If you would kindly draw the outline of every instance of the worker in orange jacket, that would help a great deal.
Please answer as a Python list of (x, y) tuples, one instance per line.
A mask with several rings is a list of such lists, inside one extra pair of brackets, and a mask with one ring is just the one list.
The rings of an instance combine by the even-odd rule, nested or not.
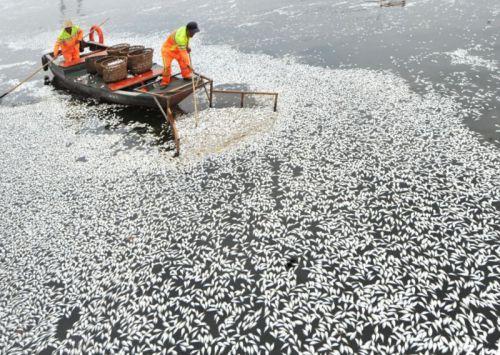
[(57, 57), (59, 54), (61, 50), (64, 57), (66, 63), (69, 63), (77, 61), (80, 59), (80, 43), (83, 39), (83, 31), (77, 26), (73, 25), (73, 24), (70, 20), (64, 22), (64, 28), (59, 35), (54, 47), (54, 57)]
[(192, 74), (192, 70), (189, 53), (191, 52), (189, 45), (190, 39), (194, 37), (194, 35), (200, 31), (196, 22), (191, 22), (171, 33), (163, 45), (162, 50), (162, 55), (164, 67), (164, 71), (161, 84), (166, 86), (170, 83), (171, 77), (171, 64), (174, 59), (178, 61), (181, 71), (182, 77), (186, 80), (191, 80)]

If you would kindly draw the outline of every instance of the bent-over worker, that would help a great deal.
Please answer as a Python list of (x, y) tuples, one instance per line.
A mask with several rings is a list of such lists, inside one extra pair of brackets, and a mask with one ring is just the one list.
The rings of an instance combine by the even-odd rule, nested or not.
[(194, 35), (200, 31), (196, 22), (191, 22), (171, 33), (162, 48), (162, 55), (164, 67), (164, 71), (161, 85), (169, 85), (171, 78), (171, 64), (174, 59), (178, 61), (181, 71), (182, 77), (186, 80), (191, 80), (192, 72), (191, 64), (189, 54), (191, 50), (189, 46), (190, 39), (194, 37)]
[(54, 57), (58, 56), (61, 49), (64, 58), (66, 63), (74, 62), (80, 59), (80, 43), (83, 39), (83, 32), (80, 27), (76, 26), (69, 20), (64, 22), (64, 28), (59, 35), (54, 48)]

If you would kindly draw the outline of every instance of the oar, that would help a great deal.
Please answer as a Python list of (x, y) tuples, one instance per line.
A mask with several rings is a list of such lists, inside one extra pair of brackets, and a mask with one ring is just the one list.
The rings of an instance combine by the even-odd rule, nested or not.
[[(58, 57), (58, 55), (51, 60), (43, 65), (25, 79), (15, 86), (0, 96), (0, 100), (6, 96), (14, 91), (22, 85), (28, 81), (41, 71), (46, 67), (54, 62)], [(99, 26), (100, 27), (106, 23), (109, 19), (108, 17), (106, 20), (102, 22)], [(85, 38), (90, 35), (93, 31), (91, 31), (83, 38)]]
[(190, 67), (192, 71), (192, 75), (191, 76), (192, 80), (193, 94), (193, 99), (195, 111), (195, 126), (197, 129), (199, 119), (198, 108), (195, 90), (196, 90), (194, 79), (195, 72), (193, 68), (193, 64), (192, 62), (191, 55), (189, 52), (190, 63)]

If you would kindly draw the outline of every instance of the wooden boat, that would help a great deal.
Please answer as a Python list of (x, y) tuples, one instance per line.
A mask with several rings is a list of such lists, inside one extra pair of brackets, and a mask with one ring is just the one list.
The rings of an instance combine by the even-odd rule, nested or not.
[[(178, 104), (192, 94), (194, 90), (204, 87), (209, 86), (213, 89), (213, 81), (196, 73), (194, 89), (192, 80), (186, 81), (177, 75), (173, 76), (170, 84), (166, 87), (160, 85), (159, 81), (164, 67), (154, 64), (152, 70), (139, 75), (130, 75), (124, 80), (117, 82), (106, 84), (100, 76), (88, 73), (85, 64), (85, 59), (92, 56), (105, 55), (108, 46), (92, 42), (86, 42), (91, 51), (83, 55), (79, 61), (69, 65), (65, 63), (63, 59), (58, 59), (49, 64), (48, 68), (53, 75), (53, 81), (54, 85), (83, 96), (93, 98), (105, 102), (132, 106), (157, 107), (156, 98), (163, 107), (172, 107)], [(42, 56), (42, 63), (50, 63), (53, 59), (52, 52)]]

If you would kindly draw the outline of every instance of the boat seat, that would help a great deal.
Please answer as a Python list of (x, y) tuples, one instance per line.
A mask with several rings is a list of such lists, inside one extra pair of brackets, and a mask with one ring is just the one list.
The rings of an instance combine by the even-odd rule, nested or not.
[(158, 67), (142, 74), (137, 75), (133, 77), (122, 80), (114, 83), (108, 84), (108, 88), (112, 91), (122, 90), (155, 78), (163, 74), (163, 68), (158, 68)]

